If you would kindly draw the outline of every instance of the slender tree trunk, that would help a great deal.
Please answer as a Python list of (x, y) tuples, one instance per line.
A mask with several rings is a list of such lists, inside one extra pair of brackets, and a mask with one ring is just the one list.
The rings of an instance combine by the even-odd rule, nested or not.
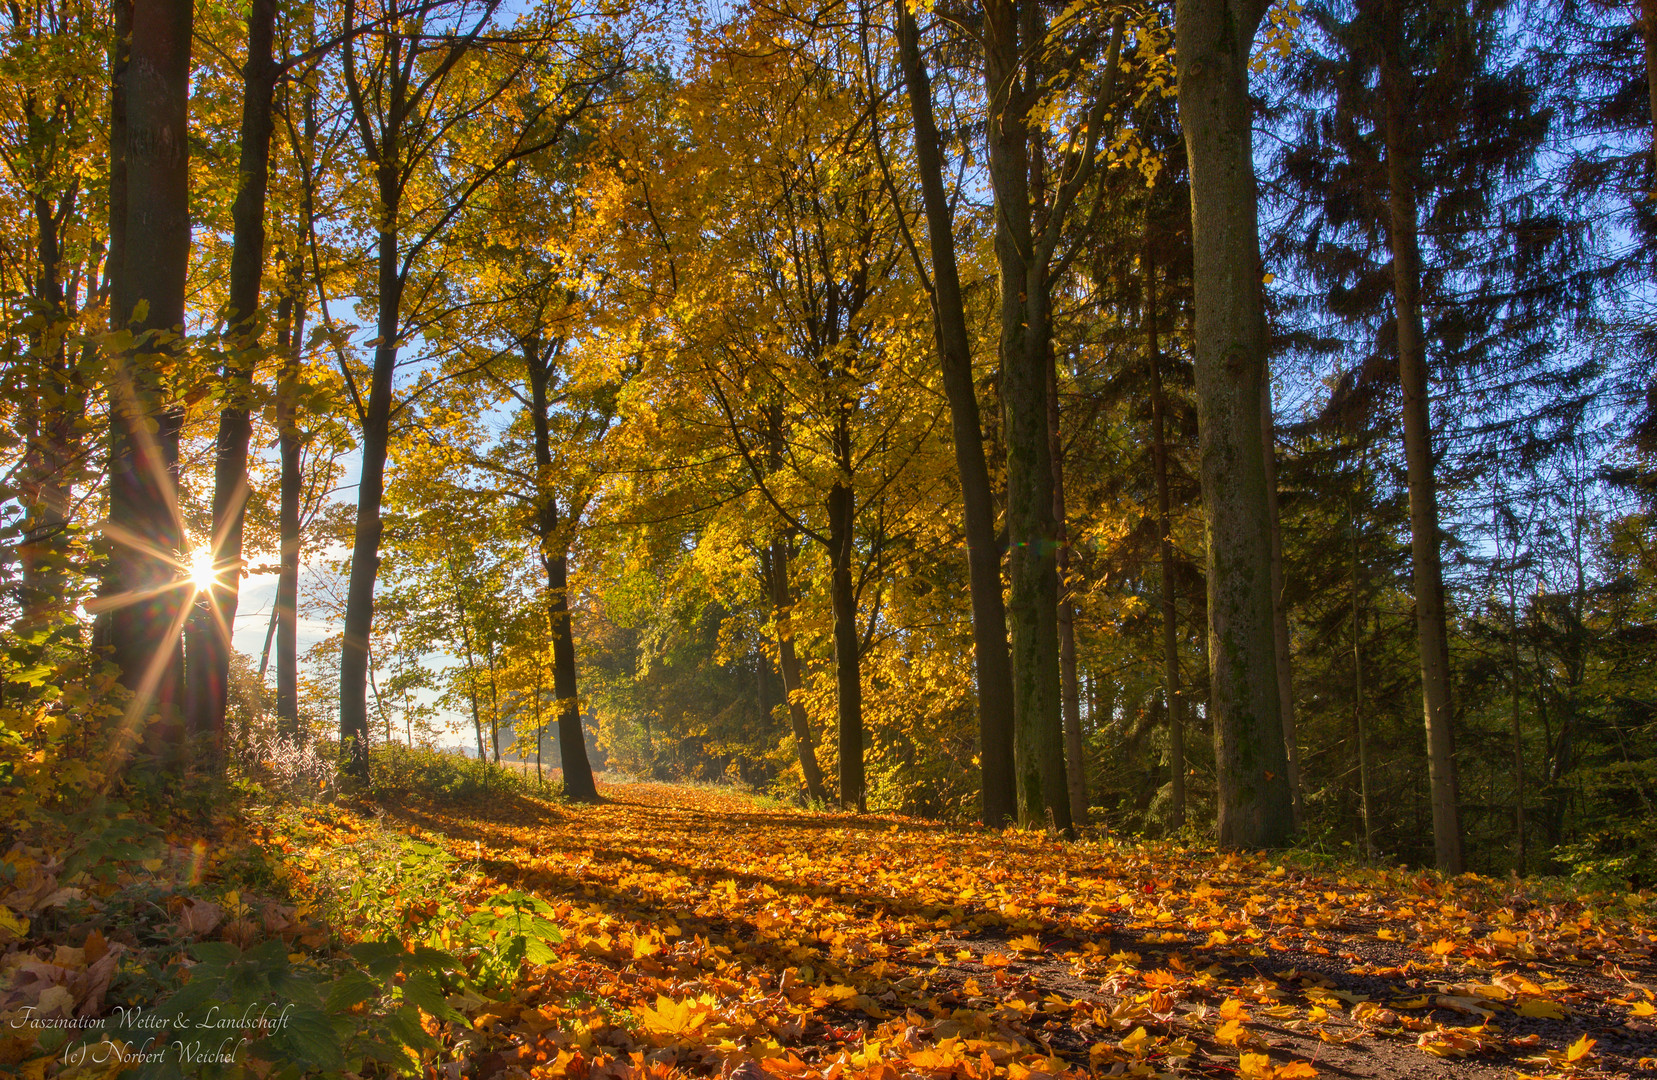
[(1270, 532), (1275, 668), (1294, 827), (1298, 831), (1301, 827), (1304, 815), (1294, 703), (1290, 641), (1284, 590), (1284, 569), (1277, 475), (1276, 449), (1270, 375), (1267, 371), (1262, 379), (1261, 424)]
[(1385, 103), (1385, 132), (1391, 240), (1411, 530), (1412, 576), (1423, 692), (1436, 864), (1443, 873), (1460, 874), (1463, 865), (1445, 601), (1440, 552), (1439, 523), (1425, 335), (1419, 297), (1421, 277), (1415, 185), (1416, 166), (1411, 154), (1410, 81), (1399, 56), (1404, 38), (1398, 0), (1385, 0), (1387, 30), (1382, 75)]
[[(25, 458), (20, 475), (19, 496), (24, 512), (17, 552), (22, 574), (18, 630), (46, 632), (47, 640), (58, 638), (73, 621), (68, 602), (69, 515), (72, 487), (69, 473), (78, 450), (77, 426), (86, 414), (78, 372), (71, 371), (66, 336), (67, 312), (62, 274), (60, 205), (66, 213), (77, 196), (72, 190), (58, 205), (37, 192), (31, 199), (37, 239), (37, 274), (33, 290), (43, 322), (40, 328), (30, 334), (33, 393), (19, 405), (24, 420)], [(39, 123), (30, 115), (31, 129)]]
[(277, 611), (273, 603), (271, 615), (267, 622), (267, 631), (261, 651), (257, 677), (262, 685), (267, 675), (269, 660), (277, 626)]
[(1070, 549), (1063, 479), (1063, 439), (1058, 398), (1056, 361), (1050, 348), (1048, 366), (1048, 409), (1050, 453), (1053, 469), (1054, 515), (1059, 543), (1055, 557), (1061, 592), (1057, 614), (1058, 624), (1061, 695), (1064, 741), (1064, 759), (1071, 821), (1074, 828), (1087, 824), (1087, 796), (1074, 625), (1074, 607), (1068, 581)]
[(273, 125), (272, 104), (278, 70), (273, 54), (276, 0), (252, 0), (247, 22), (248, 51), (243, 70), (244, 84), (237, 194), (232, 209), (233, 230), (228, 303), (224, 315), (231, 353), (223, 372), (228, 405), (221, 411), (216, 443), (211, 549), (218, 578), (213, 588), (204, 594), (192, 619), (187, 660), (188, 723), (193, 734), (208, 735), (222, 752), (232, 639), (242, 571), (243, 523), (248, 488), (247, 463), (251, 425), (249, 409), (253, 370), (258, 357), (260, 287), (264, 269), (266, 196)]
[(392, 382), (398, 355), (399, 311), (403, 283), (398, 266), (399, 244), (394, 205), (385, 218), (389, 228), (379, 234), (379, 304), (378, 335), (368, 397), (363, 418), (357, 512), (345, 612), (341, 662), (340, 737), (343, 770), (363, 779), (368, 775), (365, 743), (367, 736), (367, 661), (383, 524), (381, 518), (386, 462), (389, 444)]
[(565, 796), (588, 803), (599, 801), (582, 730), (572, 618), (568, 594), (567, 566), (569, 537), (562, 533), (553, 485), (550, 426), (550, 386), (555, 352), (548, 352), (539, 337), (533, 334), (522, 343), (531, 397), (530, 410), (538, 478), (539, 498), (534, 525), (548, 582), (548, 615), (553, 648), (555, 710), (559, 731), (559, 744)]
[(1176, 20), (1179, 108), (1190, 163), (1195, 293), (1194, 344), (1207, 555), (1211, 714), (1217, 733), (1218, 839), (1227, 848), (1274, 847), (1290, 839), (1293, 822), (1276, 679), (1269, 514), (1260, 425), (1261, 381), (1265, 376), (1266, 348), (1248, 74), (1250, 46), (1266, 5), (1258, 0), (1178, 0)]
[(967, 547), (977, 686), (983, 823), (996, 828), (1011, 820), (1017, 812), (1014, 778), (1014, 707), (1001, 572), (1001, 552), (995, 538), (995, 509), (985, 452), (954, 239), (953, 221), (944, 185), (941, 142), (934, 115), (930, 81), (920, 53), (918, 28), (906, 2), (895, 4), (900, 55), (914, 123), (916, 161), (927, 222), (934, 287), (934, 323), (944, 387), (951, 414), (955, 458), (962, 489), (963, 522)]
[(501, 717), (499, 704), (495, 641), (491, 639), (486, 642), (488, 650), (486, 655), (489, 667), (491, 707), (491, 745), (494, 764), (498, 766), (501, 760), (500, 737)]
[[(182, 408), (169, 404), (161, 373), (180, 349), (189, 251), (188, 100), (193, 7), (189, 0), (139, 0), (131, 6), (130, 51), (111, 110), (123, 133), (124, 156), (112, 181), (111, 202), (125, 209), (121, 232), (112, 237), (112, 248), (120, 247), (121, 262), (111, 262), (113, 321), (144, 337), (111, 362), (110, 520), (115, 530), (107, 593), (114, 604), (108, 634), (122, 684), (135, 692), (134, 710), (154, 703), (164, 718), (154, 733), (165, 752), (175, 755), (184, 730), (180, 722), (181, 634), (188, 611), (188, 583), (180, 581), (171, 555), (182, 550), (184, 538), (176, 497)], [(119, 31), (123, 6), (116, 0), (116, 24)]]
[[(1365, 706), (1361, 608), (1362, 588), (1362, 567), (1360, 545), (1360, 529), (1353, 498), (1348, 500), (1348, 511), (1352, 535), (1351, 571), (1350, 577), (1354, 703), (1353, 716), (1357, 739), (1360, 786), (1360, 804), (1366, 860), (1373, 861), (1377, 854), (1374, 841), (1372, 807), (1371, 761), (1368, 744)], [(1359, 484), (1360, 490), (1365, 482), (1364, 458), (1360, 457)]]
[(300, 275), (296, 261), (290, 269), (288, 288), (281, 301), (279, 323), (288, 337), (277, 341), (283, 359), (277, 386), (277, 410), (280, 462), (279, 499), (279, 570), (273, 613), (277, 621), (276, 653), (277, 673), (276, 710), (279, 728), (294, 738), (299, 738), (297, 667), (297, 606), (301, 539), (300, 506), (303, 488), (302, 447), (295, 402), (301, 371), (300, 359), (304, 336), (306, 306), (301, 297)]
[(1510, 704), (1513, 763), (1515, 837), (1517, 848), (1517, 872), (1522, 877), (1526, 874), (1527, 852), (1525, 801), (1525, 771), (1522, 720), (1521, 666), (1519, 644), (1519, 612), (1510, 569), (1509, 580), (1509, 605), (1511, 624), (1509, 636), (1510, 654)]
[(862, 813), (866, 808), (859, 641), (855, 592), (851, 565), (854, 545), (855, 497), (853, 490), (843, 480), (830, 488), (827, 501), (831, 564), (831, 599), (835, 655), (839, 749), (839, 801), (843, 808)]
[(793, 640), (792, 613), (793, 601), (790, 580), (790, 553), (787, 538), (775, 538), (762, 559), (767, 587), (773, 609), (779, 654), (779, 668), (785, 693), (786, 705), (808, 794), (811, 799), (826, 803), (827, 796), (816, 752), (816, 743), (803, 702), (803, 688), (799, 663)]
[(468, 697), (475, 730), (479, 763), (487, 762), (478, 696), (475, 656), (471, 635), (470, 622), (464, 603), (459, 596), (459, 579), (451, 563), (451, 571), (456, 587), (456, 604), (467, 668)]
[(553, 635), (554, 685), (565, 796), (575, 800), (588, 803), (599, 801), (582, 730), (577, 682), (577, 667), (568, 594), (567, 555), (562, 550), (546, 560), (549, 589), (549, 615)]
[(1147, 346), (1151, 378), (1153, 437), (1152, 450), (1158, 503), (1164, 691), (1169, 734), (1169, 760), (1171, 787), (1171, 826), (1177, 831), (1185, 826), (1187, 809), (1184, 708), (1180, 680), (1176, 592), (1174, 577), (1174, 551), (1171, 532), (1171, 500), (1167, 430), (1167, 404), (1161, 369), (1154, 251), (1147, 235), (1144, 258), (1146, 310)]
[(537, 658), (535, 693), (532, 699), (534, 708), (534, 721), (536, 729), (536, 771), (538, 785), (543, 785), (542, 756), (545, 731), (545, 725), (541, 706), (542, 682), (540, 662)]

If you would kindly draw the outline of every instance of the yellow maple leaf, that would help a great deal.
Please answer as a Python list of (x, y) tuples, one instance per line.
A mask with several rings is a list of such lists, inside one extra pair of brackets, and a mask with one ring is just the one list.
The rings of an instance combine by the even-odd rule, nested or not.
[(659, 994), (655, 1007), (639, 1006), (634, 1009), (645, 1025), (646, 1029), (654, 1033), (678, 1036), (690, 1034), (705, 1024), (713, 1010), (705, 1003), (689, 1000), (677, 1001)]
[(1214, 1032), (1216, 1041), (1229, 1045), (1236, 1046), (1241, 1044), (1246, 1038), (1246, 1032), (1240, 1020), (1233, 1019), (1225, 1022)]
[(1566, 1060), (1570, 1063), (1575, 1063), (1589, 1057), (1596, 1042), (1585, 1034), (1566, 1048)]
[(1535, 997), (1527, 997), (1518, 1004), (1515, 1011), (1521, 1016), (1532, 1018), (1539, 1018), (1561, 1020), (1565, 1018), (1566, 1012), (1561, 1004), (1550, 999)]

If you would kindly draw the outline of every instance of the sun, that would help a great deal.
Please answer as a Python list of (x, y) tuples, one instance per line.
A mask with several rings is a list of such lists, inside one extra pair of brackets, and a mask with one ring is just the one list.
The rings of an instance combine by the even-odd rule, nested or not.
[(198, 547), (191, 552), (189, 562), (190, 576), (197, 592), (206, 592), (215, 588), (219, 583), (211, 549), (204, 547)]

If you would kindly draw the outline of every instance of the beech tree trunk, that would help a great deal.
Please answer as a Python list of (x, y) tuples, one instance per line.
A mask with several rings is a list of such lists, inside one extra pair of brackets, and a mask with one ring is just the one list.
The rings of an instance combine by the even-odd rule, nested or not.
[(1070, 553), (1063, 478), (1063, 441), (1058, 397), (1056, 360), (1050, 351), (1047, 373), (1048, 385), (1047, 391), (1050, 453), (1053, 469), (1054, 514), (1059, 542), (1056, 554), (1056, 565), (1060, 589), (1058, 620), (1060, 683), (1064, 741), (1064, 759), (1070, 812), (1073, 828), (1086, 825), (1088, 805), (1074, 626), (1074, 607), (1067, 583)]
[[(86, 413), (80, 373), (73, 369), (64, 329), (69, 314), (62, 275), (62, 230), (81, 193), (72, 187), (55, 201), (37, 193), (31, 197), (36, 234), (37, 271), (32, 292), (43, 317), (43, 326), (31, 332), (32, 397), (20, 403), (25, 443), (18, 495), (24, 511), (17, 551), (22, 575), (18, 630), (44, 630), (49, 641), (73, 632), (74, 619), (68, 602), (69, 512), (73, 493), (70, 473), (82, 443), (77, 428)], [(45, 119), (29, 114), (30, 140), (50, 138), (39, 130)]]
[(779, 671), (782, 678), (786, 705), (808, 794), (811, 799), (827, 803), (827, 796), (816, 752), (816, 741), (801, 697), (803, 690), (800, 667), (793, 640), (792, 617), (793, 602), (789, 569), (791, 561), (787, 538), (777, 537), (762, 557), (762, 567), (773, 609), (779, 656)]
[(1428, 749), (1429, 782), (1437, 869), (1448, 874), (1462, 873), (1463, 859), (1451, 700), (1449, 654), (1439, 532), (1439, 521), (1424, 323), (1420, 303), (1421, 274), (1415, 184), (1416, 167), (1410, 145), (1411, 80), (1402, 63), (1403, 29), (1398, 0), (1385, 0), (1386, 33), (1382, 70), (1385, 105), (1384, 135), (1389, 193), (1390, 236), (1393, 258), (1394, 296), (1403, 405), (1404, 435), (1411, 532), (1412, 575)]
[(1153, 437), (1152, 450), (1158, 503), (1165, 711), (1169, 730), (1169, 762), (1171, 789), (1171, 824), (1176, 831), (1184, 827), (1187, 813), (1184, 707), (1180, 683), (1176, 596), (1174, 582), (1174, 552), (1171, 535), (1171, 500), (1167, 437), (1167, 405), (1161, 370), (1154, 253), (1148, 236), (1144, 256), (1147, 342), (1151, 378)]
[(577, 801), (591, 803), (599, 801), (582, 730), (572, 620), (568, 596), (567, 553), (559, 552), (546, 560), (549, 589), (549, 613), (553, 636), (554, 688), (565, 796)]
[(1276, 675), (1269, 515), (1259, 413), (1267, 350), (1247, 70), (1253, 36), (1266, 9), (1262, 0), (1178, 0), (1176, 19), (1179, 117), (1185, 133), (1191, 177), (1195, 310), (1193, 333), (1207, 555), (1211, 714), (1215, 723), (1219, 844), (1228, 848), (1264, 848), (1286, 844), (1293, 826)]
[[(1362, 585), (1362, 566), (1360, 550), (1360, 532), (1354, 502), (1349, 499), (1348, 510), (1352, 532), (1352, 550), (1350, 583), (1352, 618), (1352, 648), (1354, 699), (1353, 716), (1357, 741), (1360, 787), (1360, 806), (1366, 860), (1373, 861), (1377, 855), (1373, 834), (1371, 764), (1364, 711), (1365, 705), (1361, 607)], [(1366, 481), (1365, 456), (1360, 455), (1359, 482), (1360, 490)]]
[(831, 564), (831, 601), (835, 657), (839, 746), (839, 802), (846, 809), (862, 813), (866, 808), (863, 733), (861, 706), (860, 653), (856, 598), (852, 572), (855, 512), (855, 494), (847, 484), (840, 482), (830, 488), (827, 501)]
[(1283, 558), (1277, 477), (1275, 433), (1269, 370), (1262, 378), (1261, 424), (1263, 461), (1265, 467), (1270, 529), (1275, 667), (1294, 826), (1298, 832), (1303, 819), (1303, 809), (1293, 691), (1290, 641), (1284, 592)]
[(534, 450), (540, 489), (534, 527), (539, 541), (548, 584), (548, 610), (553, 649), (555, 710), (565, 795), (580, 802), (599, 802), (582, 728), (572, 619), (568, 593), (568, 537), (561, 529), (557, 502), (551, 485), (553, 464), (550, 435), (552, 366), (556, 352), (533, 334), (522, 343), (530, 394), (530, 418), (534, 435)]
[(278, 348), (283, 358), (277, 386), (277, 413), (280, 461), (279, 500), (279, 571), (274, 605), (277, 673), (276, 710), (279, 728), (291, 738), (300, 738), (297, 695), (297, 607), (300, 547), (300, 507), (303, 488), (302, 447), (294, 400), (300, 375), (300, 356), (303, 345), (306, 307), (300, 296), (300, 276), (296, 262), (289, 272), (288, 289), (280, 302)]
[(214, 587), (200, 597), (192, 617), (187, 652), (188, 723), (193, 734), (208, 735), (222, 749), (229, 676), (229, 661), (242, 572), (243, 522), (248, 489), (247, 464), (251, 427), (249, 405), (260, 334), (259, 302), (265, 250), (265, 209), (273, 121), (272, 104), (278, 69), (273, 54), (276, 0), (252, 0), (247, 22), (248, 54), (242, 71), (244, 87), (237, 191), (232, 210), (233, 229), (228, 301), (224, 315), (231, 354), (223, 372), (228, 403), (221, 412), (216, 442), (211, 547), (217, 579)]
[(986, 458), (953, 232), (953, 222), (944, 185), (941, 140), (935, 121), (930, 81), (920, 53), (918, 28), (906, 1), (895, 5), (900, 56), (913, 117), (916, 158), (932, 259), (934, 326), (945, 393), (951, 414), (955, 458), (962, 489), (963, 524), (967, 549), (977, 691), (983, 824), (1000, 828), (1015, 816), (1017, 808), (1014, 778), (1014, 706), (1001, 571), (1001, 552), (995, 536), (995, 508)]
[[(122, 684), (134, 692), (136, 711), (154, 703), (164, 718), (154, 733), (165, 751), (175, 753), (183, 733), (180, 721), (181, 634), (188, 611), (188, 586), (165, 553), (181, 553), (183, 538), (176, 496), (181, 408), (168, 403), (160, 372), (182, 336), (189, 248), (188, 99), (193, 8), (189, 0), (139, 0), (130, 7), (130, 49), (112, 103), (112, 126), (120, 132), (124, 152), (112, 173), (112, 219), (120, 209), (121, 228), (112, 231), (111, 306), (113, 324), (147, 336), (111, 361), (110, 519), (115, 527), (106, 596), (113, 605), (107, 633)], [(116, 0), (116, 30), (120, 30), (124, 9)]]
[[(399, 314), (403, 280), (398, 271), (399, 240), (396, 225), (395, 197), (384, 201), (386, 227), (378, 236), (379, 288), (378, 338), (362, 428), (361, 455), (362, 459), (354, 537), (347, 592), (340, 672), (340, 745), (344, 772), (365, 780), (368, 775), (367, 748), (368, 723), (367, 708), (368, 649), (372, 623), (382, 527), (381, 512), (390, 428), (392, 381), (398, 355)], [(382, 191), (388, 179), (395, 185), (395, 174), (382, 175)]]

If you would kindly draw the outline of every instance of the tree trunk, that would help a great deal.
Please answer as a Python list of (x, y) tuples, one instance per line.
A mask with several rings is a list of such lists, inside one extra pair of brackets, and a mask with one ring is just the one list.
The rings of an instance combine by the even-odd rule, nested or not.
[(277, 412), (280, 459), (279, 502), (279, 566), (274, 611), (277, 621), (276, 644), (277, 683), (276, 708), (279, 728), (293, 738), (300, 737), (297, 692), (297, 611), (300, 546), (300, 508), (303, 486), (301, 466), (301, 442), (295, 402), (301, 370), (300, 358), (303, 345), (306, 307), (299, 293), (301, 284), (297, 261), (290, 270), (288, 289), (281, 301), (278, 346), (283, 359), (277, 387)]
[(1034, 259), (1028, 114), (1033, 94), (1023, 83), (1028, 52), (1039, 33), (1039, 11), (1029, 0), (993, 0), (985, 8), (984, 33), (985, 85), (989, 102), (988, 167), (995, 198), (995, 240), (999, 285), (1001, 393), (1007, 456), (1007, 517), (1010, 581), (1009, 618), (1014, 699), (1016, 783), (1020, 823), (1031, 828), (1047, 824), (1067, 831), (1070, 825), (1063, 761), (1057, 615), (1059, 586), (1054, 553), (1056, 542), (1046, 400), (1047, 334), (1045, 264)]
[[(68, 315), (62, 273), (61, 229), (78, 193), (71, 189), (57, 205), (40, 193), (32, 195), (37, 244), (37, 273), (32, 294), (40, 309), (43, 325), (30, 333), (32, 390), (19, 405), (26, 449), (17, 493), (24, 512), (17, 552), (22, 574), (18, 631), (45, 631), (46, 640), (59, 639), (73, 623), (68, 597), (69, 519), (72, 490), (70, 474), (80, 441), (76, 426), (84, 420), (85, 406), (78, 372), (71, 370), (66, 332)], [(31, 138), (40, 120), (30, 115)]]
[(559, 552), (546, 560), (549, 590), (549, 613), (553, 637), (554, 687), (565, 795), (573, 800), (590, 803), (599, 801), (582, 730), (577, 682), (577, 668), (568, 591), (566, 553)]
[(244, 89), (237, 191), (232, 210), (233, 229), (228, 301), (224, 317), (229, 339), (229, 358), (223, 371), (227, 405), (221, 412), (216, 443), (211, 548), (217, 579), (193, 615), (187, 657), (188, 721), (193, 734), (208, 735), (222, 749), (233, 633), (242, 571), (243, 523), (248, 490), (247, 463), (251, 424), (249, 410), (253, 370), (258, 357), (260, 287), (264, 268), (266, 196), (273, 125), (272, 102), (278, 69), (273, 56), (275, 0), (252, 0), (247, 22), (248, 54), (243, 69)]
[(542, 684), (542, 670), (539, 657), (536, 659), (536, 682), (533, 698), (535, 731), (536, 729), (536, 772), (538, 785), (544, 785), (542, 761), (545, 728), (541, 706)]
[[(124, 131), (124, 155), (112, 180), (111, 205), (125, 207), (123, 227), (111, 244), (120, 248), (121, 262), (112, 261), (111, 306), (115, 325), (146, 336), (111, 362), (110, 519), (114, 536), (107, 600), (117, 604), (109, 622), (109, 638), (122, 684), (134, 692), (134, 717), (153, 702), (165, 718), (155, 732), (163, 751), (175, 755), (183, 733), (176, 711), (180, 704), (181, 632), (188, 614), (187, 583), (179, 581), (172, 556), (184, 547), (176, 496), (181, 408), (167, 403), (161, 372), (178, 350), (184, 327), (185, 290), (190, 242), (188, 154), (188, 99), (193, 6), (188, 0), (140, 0), (131, 7), (130, 51), (112, 107), (113, 119)], [(123, 6), (116, 0), (117, 30)]]
[[(1364, 712), (1365, 707), (1361, 609), (1362, 577), (1359, 525), (1355, 509), (1355, 500), (1349, 498), (1348, 509), (1352, 532), (1352, 550), (1350, 583), (1352, 618), (1352, 647), (1354, 698), (1353, 716), (1357, 739), (1360, 786), (1360, 805), (1366, 861), (1374, 861), (1376, 854), (1373, 831), (1371, 765)], [(1358, 486), (1361, 491), (1365, 483), (1364, 457), (1360, 456)]]
[(1414, 189), (1416, 167), (1411, 155), (1410, 82), (1402, 63), (1403, 32), (1398, 0), (1385, 0), (1386, 41), (1382, 67), (1390, 225), (1411, 532), (1412, 576), (1423, 692), (1436, 865), (1444, 874), (1462, 873), (1463, 859), (1451, 700), (1449, 655), (1439, 536), (1439, 517), (1434, 469), (1425, 332), (1419, 298), (1421, 279), (1416, 200)]
[(501, 718), (498, 691), (498, 680), (496, 660), (496, 646), (492, 638), (486, 642), (488, 648), (487, 655), (490, 679), (491, 713), (491, 745), (494, 764), (498, 766), (501, 760), (500, 741)]
[(399, 244), (395, 202), (387, 198), (383, 202), (388, 229), (378, 234), (379, 300), (378, 335), (368, 397), (363, 419), (361, 450), (362, 460), (354, 538), (347, 593), (340, 673), (340, 745), (344, 772), (360, 778), (367, 778), (367, 662), (382, 530), (381, 510), (390, 428), (392, 381), (398, 357), (399, 312), (403, 281), (398, 271)]
[(459, 595), (460, 580), (451, 562), (450, 567), (456, 589), (456, 607), (466, 656), (468, 697), (475, 730), (479, 763), (487, 762), (478, 696), (475, 657), (471, 636), (470, 623), (465, 606)]
[(555, 713), (558, 721), (561, 764), (566, 797), (585, 802), (599, 801), (582, 731), (572, 619), (568, 595), (567, 564), (569, 537), (562, 534), (553, 487), (550, 424), (552, 360), (537, 335), (532, 335), (522, 343), (530, 392), (530, 412), (538, 477), (539, 501), (534, 522), (548, 583), (549, 625), (553, 641)]
[(1276, 458), (1275, 427), (1270, 375), (1268, 370), (1262, 378), (1261, 425), (1270, 532), (1275, 668), (1294, 827), (1297, 832), (1301, 828), (1304, 812), (1299, 766), (1298, 740), (1296, 730), (1289, 631), (1284, 593), (1284, 573)]
[(839, 746), (839, 802), (843, 808), (862, 813), (866, 808), (859, 641), (856, 598), (851, 565), (854, 545), (855, 494), (842, 480), (830, 489), (827, 500), (831, 564), (831, 599), (835, 657)]
[(783, 682), (788, 713), (808, 794), (811, 799), (826, 803), (827, 796), (816, 752), (816, 743), (802, 699), (803, 691), (800, 668), (793, 641), (792, 616), (793, 601), (790, 584), (790, 555), (787, 539), (780, 537), (773, 541), (762, 560), (769, 597), (772, 603), (779, 653), (779, 669)]
[(934, 287), (934, 325), (945, 392), (951, 415), (955, 459), (962, 488), (963, 523), (967, 548), (977, 688), (983, 824), (992, 828), (1004, 825), (1016, 815), (1013, 694), (1000, 566), (1002, 556), (995, 538), (995, 508), (985, 453), (968, 331), (954, 243), (953, 224), (942, 176), (941, 140), (935, 122), (929, 78), (920, 54), (918, 28), (906, 2), (895, 4), (900, 55), (914, 122), (916, 162), (927, 221)]
[(1519, 610), (1510, 567), (1509, 576), (1509, 605), (1511, 621), (1509, 635), (1511, 736), (1512, 734), (1515, 837), (1517, 848), (1517, 873), (1522, 877), (1526, 874), (1527, 852), (1525, 801), (1525, 771), (1522, 724), (1522, 712), (1521, 665), (1519, 643)]
[(1176, 593), (1174, 582), (1174, 552), (1171, 534), (1171, 498), (1167, 439), (1167, 405), (1161, 370), (1154, 253), (1148, 235), (1144, 258), (1147, 342), (1151, 383), (1153, 434), (1152, 451), (1158, 502), (1164, 692), (1169, 733), (1169, 763), (1171, 786), (1171, 826), (1177, 831), (1184, 828), (1187, 810), (1184, 708), (1180, 680)]
[(1274, 847), (1288, 842), (1293, 824), (1276, 678), (1268, 502), (1259, 423), (1266, 350), (1248, 76), (1250, 46), (1266, 5), (1258, 0), (1179, 0), (1176, 18), (1179, 113), (1190, 162), (1195, 296), (1194, 345), (1207, 556), (1211, 714), (1216, 728), (1219, 844), (1229, 848)]
[(1049, 449), (1053, 470), (1054, 516), (1059, 544), (1056, 554), (1056, 564), (1061, 593), (1057, 612), (1059, 645), (1060, 681), (1064, 744), (1064, 758), (1070, 814), (1073, 827), (1086, 825), (1088, 806), (1074, 627), (1074, 607), (1068, 581), (1070, 552), (1063, 480), (1063, 439), (1058, 399), (1056, 362), (1050, 347), (1047, 374)]

